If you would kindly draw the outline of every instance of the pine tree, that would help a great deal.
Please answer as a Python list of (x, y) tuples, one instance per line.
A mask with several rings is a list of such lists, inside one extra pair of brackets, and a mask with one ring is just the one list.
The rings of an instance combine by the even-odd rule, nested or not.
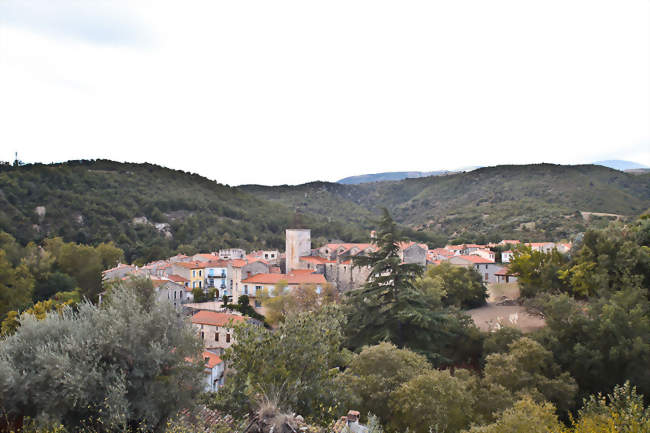
[(358, 349), (366, 345), (373, 345), (385, 341), (390, 342), (400, 348), (407, 348), (427, 356), (434, 365), (441, 366), (467, 361), (477, 357), (480, 352), (480, 343), (478, 333), (470, 317), (453, 308), (443, 308), (437, 299), (433, 298), (416, 286), (416, 281), (423, 273), (424, 269), (420, 265), (403, 263), (399, 255), (400, 243), (405, 241), (399, 234), (397, 226), (385, 208), (374, 242), (377, 248), (374, 252), (354, 257), (354, 266), (371, 268), (365, 285), (361, 288), (350, 292), (347, 299), (348, 321), (346, 329), (347, 343), (351, 349)]

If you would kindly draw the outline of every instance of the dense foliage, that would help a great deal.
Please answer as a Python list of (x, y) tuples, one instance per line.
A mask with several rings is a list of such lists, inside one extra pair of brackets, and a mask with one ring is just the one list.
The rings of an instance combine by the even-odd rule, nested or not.
[(50, 165), (36, 164), (0, 169), (0, 229), (11, 234), (23, 245), (31, 241), (40, 242), (47, 237), (61, 237), (64, 241), (93, 245), (112, 242), (123, 250), (127, 261), (140, 263), (171, 256), (177, 252), (190, 253), (231, 247), (254, 248), (281, 248), (284, 244), (284, 230), (290, 226), (301, 225), (311, 228), (315, 238), (344, 237), (350, 241), (363, 240), (367, 231), (335, 220), (308, 214), (297, 217), (294, 209), (260, 199), (238, 189), (209, 180), (203, 177), (150, 164), (133, 164), (99, 160), (95, 161), (76, 161)]
[(382, 208), (388, 208), (398, 222), (418, 230), (430, 237), (432, 246), (436, 246), (450, 238), (456, 238), (457, 243), (499, 241), (503, 239), (519, 239), (533, 241), (568, 239), (590, 227), (601, 227), (617, 216), (598, 215), (592, 213), (609, 213), (633, 218), (650, 208), (650, 174), (636, 175), (594, 165), (570, 166), (539, 164), (535, 165), (486, 167), (465, 173), (402, 180), (395, 182), (377, 182), (358, 185), (347, 185), (319, 182), (302, 185), (277, 187), (245, 186), (241, 188), (262, 198), (272, 200), (300, 210), (354, 222), (369, 213), (380, 214)]
[[(0, 404), (6, 417), (27, 416), (41, 424), (61, 424), (71, 430), (78, 429), (102, 431), (115, 431), (138, 427), (162, 432), (168, 419), (190, 402), (202, 387), (202, 359), (200, 355), (200, 344), (189, 322), (180, 317), (169, 303), (142, 304), (133, 290), (125, 288), (112, 291), (110, 299), (100, 308), (84, 301), (74, 310), (68, 308), (48, 314), (41, 320), (31, 315), (25, 315), (16, 333), (2, 340), (0, 346)], [(198, 362), (187, 362), (188, 357)]]

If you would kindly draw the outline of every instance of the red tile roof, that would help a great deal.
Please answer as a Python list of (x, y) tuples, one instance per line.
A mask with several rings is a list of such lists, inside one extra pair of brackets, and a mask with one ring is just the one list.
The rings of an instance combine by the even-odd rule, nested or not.
[(265, 273), (252, 276), (242, 281), (242, 283), (261, 284), (276, 284), (282, 281), (286, 281), (288, 285), (311, 284), (324, 284), (327, 282), (322, 274), (308, 273), (307, 270), (298, 270), (298, 272), (293, 271), (292, 273), (288, 274)]
[(206, 362), (206, 367), (210, 368), (211, 369), (213, 368), (217, 365), (222, 363), (223, 362), (220, 357), (215, 354), (212, 353), (207, 351), (204, 351), (202, 357), (203, 355), (203, 358)]
[(202, 262), (195, 261), (191, 262), (178, 262), (174, 263), (174, 265), (183, 267), (189, 269), (201, 269), (206, 267), (206, 262)]
[(180, 276), (175, 274), (170, 274), (172, 275), (168, 275), (167, 278), (172, 281), (179, 283), (185, 283), (190, 281)]
[(233, 323), (239, 323), (245, 321), (245, 317), (244, 316), (221, 312), (217, 312), (205, 310), (201, 310), (192, 316), (191, 320), (193, 324), (201, 324), (222, 327), (228, 324), (232, 320)]
[(453, 258), (461, 258), (467, 261), (477, 264), (481, 264), (494, 263), (494, 261), (475, 255), (459, 255), (461, 256), (456, 256)]

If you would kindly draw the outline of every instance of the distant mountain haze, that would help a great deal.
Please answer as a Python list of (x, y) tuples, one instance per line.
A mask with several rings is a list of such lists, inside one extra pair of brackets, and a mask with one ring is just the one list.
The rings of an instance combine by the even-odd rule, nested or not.
[[(358, 184), (370, 182), (393, 181), (397, 181), (410, 178), (416, 178), (432, 176), (437, 176), (460, 172), (466, 172), (481, 168), (481, 166), (472, 166), (449, 170), (443, 170), (426, 172), (416, 171), (390, 172), (386, 172), (351, 176), (338, 180), (337, 183), (346, 184)], [(593, 162), (594, 165), (599, 165), (622, 171), (637, 169), (645, 169), (649, 167), (634, 162), (621, 160), (606, 160), (602, 161)]]

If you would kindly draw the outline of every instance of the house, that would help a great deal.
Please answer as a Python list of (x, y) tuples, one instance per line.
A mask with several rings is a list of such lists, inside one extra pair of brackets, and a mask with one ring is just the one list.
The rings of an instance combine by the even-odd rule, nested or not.
[(215, 252), (211, 253), (202, 253), (196, 254), (192, 256), (192, 261), (208, 262), (218, 260), (220, 259), (219, 255)]
[(288, 274), (268, 273), (254, 275), (246, 279), (242, 280), (242, 290), (241, 295), (245, 295), (249, 296), (252, 305), (260, 314), (264, 314), (264, 309), (261, 303), (257, 297), (264, 291), (271, 296), (279, 293), (279, 290), (288, 288), (289, 290), (298, 286), (305, 285), (314, 285), (319, 293), (327, 282), (324, 275), (314, 273), (310, 270), (295, 270)]
[(464, 255), (462, 256), (456, 256), (452, 257), (447, 260), (450, 264), (457, 266), (472, 267), (480, 274), (485, 284), (488, 283), (496, 282), (495, 272), (501, 268), (493, 261), (477, 255)]
[(254, 275), (270, 272), (270, 266), (262, 260), (259, 260), (251, 262), (243, 259), (236, 259), (228, 261), (227, 276), (228, 286), (226, 290), (226, 295), (232, 297), (231, 302), (237, 303), (242, 292), (242, 281)]
[(435, 261), (446, 260), (455, 255), (454, 251), (444, 248), (435, 248), (437, 249), (432, 249), (428, 251), (428, 255), (427, 260), (431, 263)]
[(493, 262), (494, 262), (496, 256), (494, 252), (488, 249), (476, 249), (469, 253), (469, 255), (474, 255), (482, 257)]
[(253, 261), (257, 259), (261, 259), (268, 263), (277, 264), (280, 258), (280, 254), (278, 250), (261, 250), (259, 251), (254, 251), (248, 254), (246, 257), (249, 261)]
[(211, 289), (213, 288), (217, 289), (217, 293), (216, 297), (220, 298), (224, 295), (231, 296), (231, 293), (228, 293), (227, 279), (228, 275), (228, 262), (223, 260), (218, 259), (216, 260), (205, 262), (204, 273), (205, 280), (204, 284), (207, 289)]
[(204, 348), (222, 355), (226, 348), (230, 347), (234, 343), (233, 332), (233, 326), (236, 324), (246, 322), (246, 317), (236, 314), (228, 312), (219, 312), (202, 310), (195, 313), (191, 318), (191, 323), (203, 342)]
[(513, 251), (509, 250), (505, 251), (504, 250), (501, 254), (501, 259), (502, 263), (509, 263), (513, 260), (514, 256), (514, 255)]
[(191, 289), (200, 288), (204, 288), (204, 274), (205, 262), (197, 261), (192, 261), (190, 262), (177, 262), (172, 264), (172, 273), (180, 276), (188, 280), (188, 287)]
[(106, 270), (102, 272), (102, 279), (105, 280), (120, 279), (131, 273), (135, 272), (138, 268), (135, 266), (119, 263), (116, 267)]
[(516, 275), (510, 272), (507, 266), (503, 267), (496, 272), (495, 273), (496, 282), (499, 283), (512, 283), (517, 281), (517, 279)]
[(508, 245), (517, 245), (521, 242), (518, 240), (503, 240), (499, 242), (499, 245), (505, 246)]
[(399, 252), (398, 253), (403, 263), (418, 264), (422, 266), (426, 266), (427, 260), (428, 246), (425, 244), (420, 244), (413, 242), (402, 242), (398, 244), (399, 248)]
[(188, 297), (186, 293), (186, 289), (183, 285), (166, 278), (150, 277), (152, 283), (158, 300), (163, 301), (167, 301), (171, 303), (176, 307), (180, 307), (182, 303), (187, 301)]
[(525, 245), (531, 248), (531, 250), (545, 253), (550, 253), (556, 246), (554, 242), (533, 242), (531, 243), (526, 243)]
[(205, 350), (202, 355), (205, 362), (205, 392), (216, 392), (224, 383), (225, 364), (221, 358), (218, 355)]
[(218, 257), (224, 260), (240, 259), (244, 259), (246, 255), (245, 250), (237, 248), (231, 248), (229, 249), (223, 249), (219, 250)]

